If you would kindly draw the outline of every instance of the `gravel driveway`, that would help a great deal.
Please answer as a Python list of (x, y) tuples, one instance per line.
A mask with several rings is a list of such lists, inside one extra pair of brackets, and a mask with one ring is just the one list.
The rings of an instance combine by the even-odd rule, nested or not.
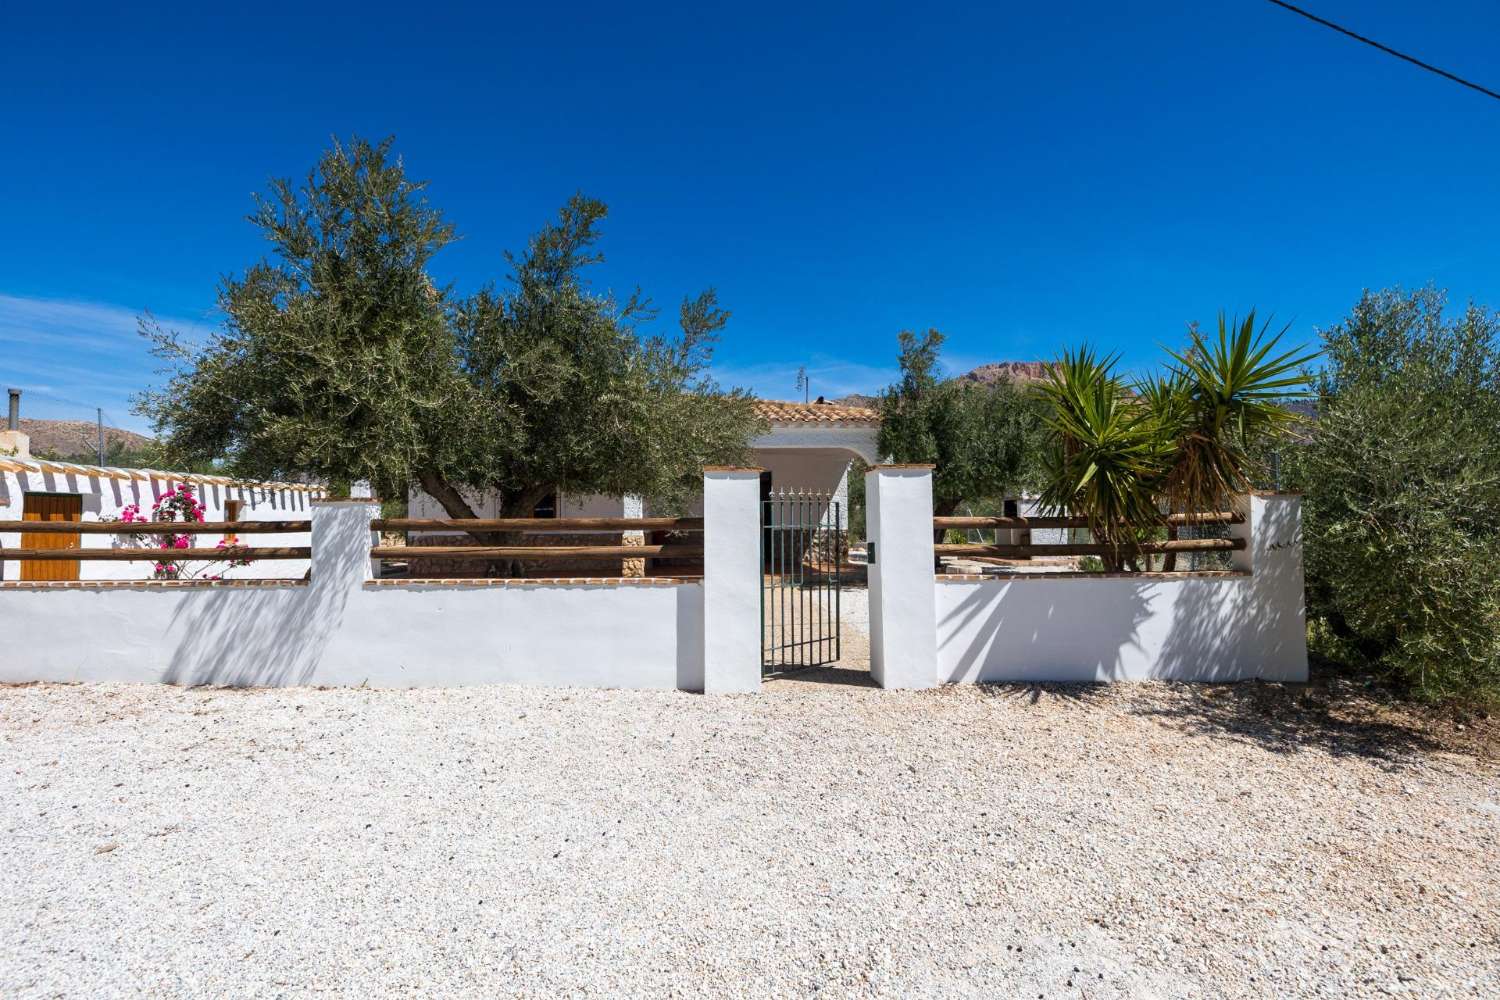
[(980, 996), (985, 997), (1500, 996), (1500, 770), (1490, 754), (1327, 693), (1266, 687), (956, 688), (916, 693), (874, 691), (854, 671), (772, 682), (760, 697), (529, 689), (255, 691), (122, 686), (35, 686), (0, 689), (0, 994), (6, 997), (415, 996)]

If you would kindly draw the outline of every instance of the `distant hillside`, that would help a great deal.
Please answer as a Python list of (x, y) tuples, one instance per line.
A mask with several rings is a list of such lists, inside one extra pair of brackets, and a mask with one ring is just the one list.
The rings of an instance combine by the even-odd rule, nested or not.
[[(31, 453), (37, 457), (93, 463), (97, 458), (97, 425), (88, 421), (31, 419), (21, 418), (20, 429), (31, 438)], [(106, 462), (115, 463), (122, 456), (142, 455), (155, 445), (153, 439), (137, 433), (117, 428), (104, 427)]]
[(839, 405), (855, 407), (862, 407), (872, 409), (878, 409), (880, 400), (878, 396), (865, 394), (854, 393), (842, 397), (830, 400), (830, 402)]
[(1040, 381), (1045, 377), (1047, 364), (1039, 361), (1007, 361), (981, 365), (956, 378), (956, 382), (985, 385), (991, 385), (1004, 381), (1019, 383)]
[[(1006, 381), (1018, 384), (1038, 381), (1045, 377), (1046, 363), (1037, 361), (1006, 361), (981, 365), (962, 375), (955, 377), (952, 381), (962, 384), (982, 385), (987, 386)], [(853, 393), (830, 401), (841, 405), (858, 406), (878, 409), (880, 401), (879, 395)]]

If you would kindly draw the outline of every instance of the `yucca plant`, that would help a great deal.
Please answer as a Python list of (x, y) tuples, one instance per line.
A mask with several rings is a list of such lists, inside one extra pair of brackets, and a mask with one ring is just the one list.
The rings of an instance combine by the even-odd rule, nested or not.
[(1251, 450), (1256, 440), (1284, 434), (1297, 418), (1280, 404), (1286, 399), (1307, 395), (1306, 365), (1318, 355), (1297, 349), (1274, 354), (1289, 326), (1268, 338), (1269, 321), (1256, 330), (1254, 309), (1241, 321), (1218, 316), (1218, 338), (1209, 341), (1194, 327), (1189, 330), (1189, 346), (1181, 352), (1169, 351), (1175, 363), (1168, 376), (1138, 386), (1141, 402), (1150, 410), (1162, 433), (1172, 439), (1176, 453), (1161, 485), (1161, 497), (1169, 509), (1188, 516), (1224, 509), (1250, 488), (1253, 465)]
[(1037, 390), (1048, 404), (1044, 419), (1058, 439), (1049, 457), (1041, 502), (1047, 510), (1084, 516), (1096, 540), (1112, 549), (1104, 561), (1108, 570), (1117, 571), (1135, 558), (1131, 550), (1142, 535), (1162, 523), (1157, 500), (1159, 484), (1168, 470), (1174, 454), (1172, 439), (1164, 435), (1148, 407), (1141, 406), (1113, 373), (1116, 357), (1101, 358), (1086, 346), (1077, 353), (1068, 352), (1050, 368)]
[[(1274, 353), (1285, 329), (1271, 337), (1265, 324), (1257, 332), (1253, 310), (1243, 322), (1220, 316), (1217, 341), (1206, 339), (1194, 327), (1186, 350), (1171, 353), (1174, 363), (1165, 375), (1127, 385), (1113, 373), (1117, 357), (1101, 357), (1086, 347), (1051, 366), (1037, 390), (1047, 404), (1045, 420), (1057, 440), (1049, 456), (1041, 502), (1048, 510), (1084, 516), (1096, 540), (1111, 547), (1105, 566), (1113, 570), (1136, 565), (1135, 545), (1164, 527), (1166, 513), (1196, 515), (1229, 508), (1236, 496), (1251, 488), (1252, 448), (1258, 439), (1285, 432), (1296, 419), (1280, 402), (1306, 393), (1304, 366), (1316, 356), (1296, 350)], [(1163, 567), (1175, 566), (1169, 554)]]

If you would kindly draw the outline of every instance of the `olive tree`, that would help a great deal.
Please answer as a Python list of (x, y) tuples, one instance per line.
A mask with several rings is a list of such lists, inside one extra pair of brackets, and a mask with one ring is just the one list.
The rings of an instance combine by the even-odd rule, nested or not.
[(940, 378), (939, 358), (944, 336), (935, 329), (920, 336), (905, 330), (899, 334), (899, 380), (883, 393), (880, 401), (881, 425), (878, 449), (896, 463), (933, 463), (934, 515), (949, 516), (965, 503), (1016, 495), (1036, 477), (1042, 429), (1039, 406), (1027, 393), (1007, 380), (990, 385), (973, 385)]
[(1303, 443), (1283, 451), (1283, 471), (1289, 485), (1302, 490), (1308, 606), (1314, 646), (1334, 659), (1385, 672), (1423, 699), (1463, 698), (1480, 702), (1500, 701), (1500, 314), (1475, 305), (1448, 316), (1444, 294), (1431, 288), (1409, 293), (1398, 289), (1365, 293), (1345, 320), (1321, 333), (1327, 364), (1317, 378), (1317, 415)]
[(553, 489), (577, 493), (640, 493), (666, 506), (680, 505), (693, 492), (702, 464), (743, 463), (758, 425), (746, 393), (720, 390), (708, 373), (712, 344), (729, 317), (711, 290), (681, 303), (676, 336), (647, 331), (658, 314), (638, 292), (622, 300), (590, 288), (586, 270), (603, 259), (598, 250), (605, 205), (577, 195), (509, 261), (508, 280), (463, 297), (430, 281), (429, 263), (455, 236), (454, 227), (425, 199), (425, 184), (408, 177), (390, 142), (356, 140), (326, 150), (301, 185), (276, 179), (249, 218), (269, 242), (273, 255), (221, 284), (222, 328), (203, 344), (190, 344), (147, 321), (143, 323), (168, 367), (166, 385), (138, 399), (138, 409), (153, 420), (171, 461), (213, 461), (234, 474), (260, 478), (308, 477), (328, 481), (370, 480), (383, 493), (402, 493), (415, 481), (455, 518), (475, 516), (468, 498), (479, 492), (496, 495), (503, 516), (525, 516)]

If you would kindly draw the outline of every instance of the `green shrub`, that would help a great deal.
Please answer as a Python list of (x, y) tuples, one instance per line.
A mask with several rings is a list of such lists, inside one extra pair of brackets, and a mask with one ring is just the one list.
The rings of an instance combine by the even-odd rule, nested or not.
[(1380, 670), (1423, 700), (1460, 699), (1483, 704), (1500, 700), (1500, 342), (1500, 315), (1473, 305), (1453, 318), (1444, 317), (1445, 297), (1428, 288), (1412, 294), (1393, 291), (1365, 294), (1347, 320), (1322, 333), (1328, 365), (1318, 378), (1318, 413), (1303, 443), (1282, 453), (1285, 480), (1304, 492), (1304, 542), (1311, 641), (1315, 649), (1342, 663)]

